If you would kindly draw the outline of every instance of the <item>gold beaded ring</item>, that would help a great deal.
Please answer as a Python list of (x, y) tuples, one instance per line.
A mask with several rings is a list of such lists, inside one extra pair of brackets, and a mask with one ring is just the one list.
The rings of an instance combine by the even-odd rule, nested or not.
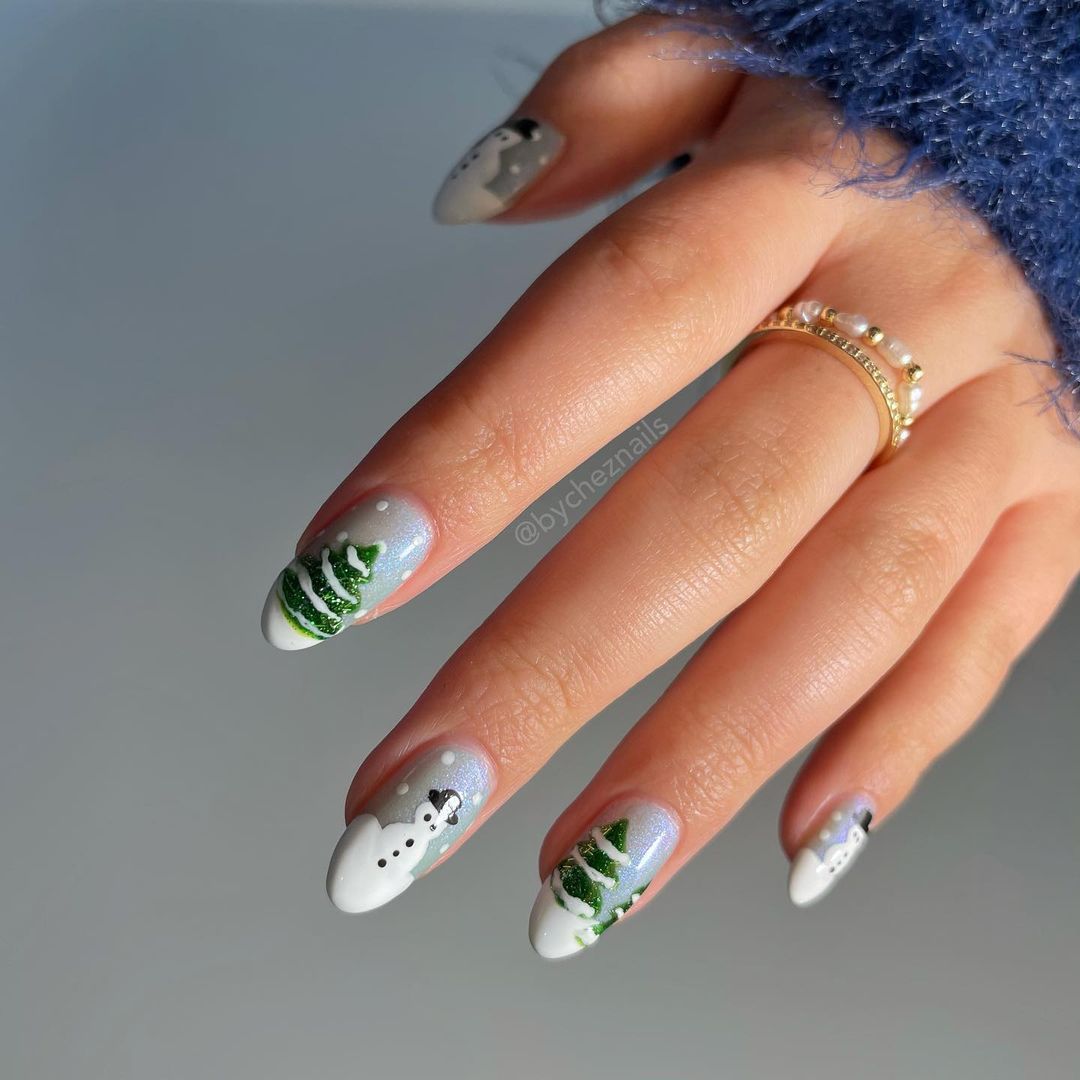
[[(842, 361), (869, 389), (879, 416), (880, 433), (872, 464), (876, 465), (888, 460), (907, 439), (922, 397), (922, 389), (918, 384), (924, 372), (905, 345), (873, 324), (864, 316), (841, 312), (818, 301), (808, 300), (782, 308), (759, 324), (747, 339), (747, 344), (771, 334), (792, 335)], [(872, 348), (891, 366), (900, 370), (901, 378), (895, 390), (879, 365), (860, 345), (860, 340)]]

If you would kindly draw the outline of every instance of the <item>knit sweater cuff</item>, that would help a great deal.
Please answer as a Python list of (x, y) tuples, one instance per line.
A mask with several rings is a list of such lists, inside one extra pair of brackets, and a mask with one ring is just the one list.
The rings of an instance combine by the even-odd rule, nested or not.
[[(847, 123), (856, 129), (880, 128), (896, 133), (910, 150), (894, 174), (908, 191), (948, 183), (980, 214), (1017, 261), (1041, 299), (1058, 344), (1057, 355), (1043, 359), (1062, 375), (1054, 400), (1068, 423), (1079, 431), (1080, 395), (1080, 5), (1073, 0), (705, 0), (694, 4), (641, 0), (639, 8), (683, 17), (689, 25), (703, 14), (722, 19), (731, 37), (703, 38), (702, 54), (754, 74), (787, 74), (805, 79), (841, 106)], [(881, 175), (868, 172), (853, 179), (872, 185)]]

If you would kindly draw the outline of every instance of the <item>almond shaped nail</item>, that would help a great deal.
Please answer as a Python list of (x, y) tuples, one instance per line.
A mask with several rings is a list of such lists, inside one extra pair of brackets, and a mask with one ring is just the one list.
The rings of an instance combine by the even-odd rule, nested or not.
[(507, 210), (556, 158), (564, 143), (564, 137), (551, 124), (517, 115), (495, 128), (472, 146), (448, 174), (435, 198), (432, 215), (441, 224), (463, 224), (485, 221)]
[(493, 789), (494, 770), (486, 757), (475, 751), (457, 746), (443, 746), (425, 754), (381, 788), (344, 831), (331, 858), (325, 884), (333, 906), (346, 913), (359, 913), (379, 908), (403, 892), (463, 837)]
[(529, 937), (535, 951), (546, 960), (564, 958), (594, 944), (605, 930), (625, 916), (675, 849), (679, 834), (678, 823), (668, 811), (647, 801), (614, 803), (562, 859), (541, 886), (530, 916)]
[(799, 907), (809, 906), (827, 895), (843, 875), (849, 871), (865, 845), (873, 815), (873, 803), (866, 795), (855, 795), (836, 803), (807, 837), (792, 861), (788, 884), (790, 900)]
[(369, 496), (333, 521), (279, 574), (265, 601), (261, 624), (265, 639), (279, 649), (290, 651), (308, 648), (336, 635), (360, 619), (399, 588), (423, 562), (431, 550), (435, 534), (430, 515), (413, 499), (399, 494), (383, 493)]

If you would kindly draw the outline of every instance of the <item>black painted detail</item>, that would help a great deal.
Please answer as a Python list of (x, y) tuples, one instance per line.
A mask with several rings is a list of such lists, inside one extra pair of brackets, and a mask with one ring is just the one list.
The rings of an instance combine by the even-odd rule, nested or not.
[(519, 118), (506, 125), (529, 141), (535, 141), (540, 138), (540, 134), (539, 130), (541, 126), (537, 121), (527, 118)]

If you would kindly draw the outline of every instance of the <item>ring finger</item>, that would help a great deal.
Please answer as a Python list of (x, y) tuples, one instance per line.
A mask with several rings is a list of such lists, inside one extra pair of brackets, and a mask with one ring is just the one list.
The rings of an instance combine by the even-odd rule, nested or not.
[[(867, 474), (821, 522), (753, 599), (716, 631), (656, 705), (625, 738), (596, 777), (550, 832), (541, 856), (542, 884), (531, 922), (532, 943), (545, 958), (567, 955), (592, 941), (616, 916), (622, 916), (650, 883), (659, 886), (721, 828), (776, 769), (859, 699), (910, 646), (972, 559), (1028, 474), (1029, 442), (1023, 422), (1000, 433), (990, 421), (1016, 401), (1014, 372), (1003, 370), (958, 390), (922, 421), (918, 442), (890, 465)], [(594, 850), (613, 825), (628, 863), (618, 874)], [(599, 860), (603, 883), (588, 876)]]

